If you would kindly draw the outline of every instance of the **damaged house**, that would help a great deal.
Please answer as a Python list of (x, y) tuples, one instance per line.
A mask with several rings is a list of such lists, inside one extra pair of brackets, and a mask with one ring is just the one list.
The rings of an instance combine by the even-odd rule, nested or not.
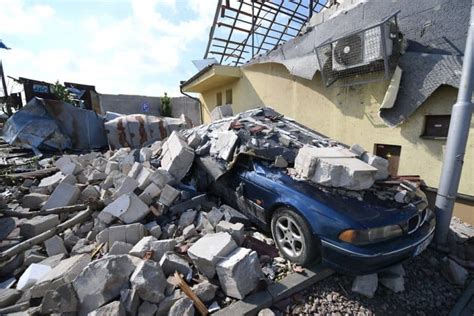
[[(449, 124), (451, 109), (456, 100), (471, 6), (471, 1), (423, 0), (378, 1), (338, 0), (322, 4), (318, 1), (311, 2), (318, 8), (308, 23), (302, 26), (294, 38), (283, 41), (294, 25), (291, 15), (284, 30), (277, 31), (283, 22), (277, 18), (272, 20), (264, 13), (269, 3), (243, 1), (244, 6), (219, 0), (205, 58), (215, 57), (217, 62), (211, 63), (181, 85), (183, 92), (199, 94), (204, 122), (210, 122), (216, 116), (225, 116), (227, 111), (235, 113), (265, 105), (323, 134), (347, 144), (358, 144), (374, 154), (387, 158), (391, 175), (420, 175), (434, 198), (439, 180)], [(456, 215), (471, 223), (474, 197), (474, 131), (471, 127), (465, 158), (465, 163), (455, 210)], [(253, 23), (245, 23), (249, 10), (245, 9), (252, 2), (254, 15)], [(218, 33), (226, 28), (231, 29), (225, 39)], [(265, 43), (273, 43), (273, 48), (261, 49)], [(284, 38), (276, 42), (273, 38)]]

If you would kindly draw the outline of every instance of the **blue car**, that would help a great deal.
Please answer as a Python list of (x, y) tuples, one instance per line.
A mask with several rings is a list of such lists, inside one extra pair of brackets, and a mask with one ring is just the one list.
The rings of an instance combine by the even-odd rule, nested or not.
[(365, 191), (363, 199), (347, 194), (341, 194), (338, 190), (320, 186), (304, 181), (295, 180), (287, 174), (286, 169), (273, 167), (270, 162), (246, 155), (244, 159), (239, 159), (233, 168), (214, 183), (213, 189), (224, 201), (238, 209), (252, 220), (260, 228), (270, 231), (281, 254), (294, 263), (306, 265), (317, 261), (321, 261), (337, 271), (353, 274), (365, 274), (377, 272), (419, 254), (426, 248), (433, 238), (435, 226), (435, 216), (422, 199), (408, 204), (398, 203), (390, 199), (380, 200), (372, 190)]

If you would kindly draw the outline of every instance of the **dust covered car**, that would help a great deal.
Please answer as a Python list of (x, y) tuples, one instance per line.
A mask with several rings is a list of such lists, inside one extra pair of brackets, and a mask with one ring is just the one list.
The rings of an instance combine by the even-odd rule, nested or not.
[(320, 260), (339, 271), (360, 274), (378, 271), (421, 253), (431, 241), (434, 235), (435, 219), (434, 213), (428, 209), (426, 198), (416, 183), (389, 178), (385, 159), (367, 153), (359, 146), (349, 147), (315, 132), (283, 116), (268, 107), (245, 112), (186, 132), (187, 137), (199, 137), (200, 141), (196, 143), (196, 163), (209, 182), (214, 193), (246, 215), (257, 226), (272, 233), (273, 238), (282, 255), (293, 262), (304, 265)]

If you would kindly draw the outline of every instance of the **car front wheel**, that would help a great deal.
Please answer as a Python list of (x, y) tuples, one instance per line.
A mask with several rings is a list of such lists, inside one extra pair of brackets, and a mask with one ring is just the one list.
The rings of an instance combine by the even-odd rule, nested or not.
[(273, 214), (271, 222), (271, 231), (276, 244), (283, 256), (295, 263), (302, 265), (307, 265), (314, 262), (320, 258), (320, 244), (318, 239), (312, 234), (310, 229), (304, 218), (289, 208), (280, 208)]

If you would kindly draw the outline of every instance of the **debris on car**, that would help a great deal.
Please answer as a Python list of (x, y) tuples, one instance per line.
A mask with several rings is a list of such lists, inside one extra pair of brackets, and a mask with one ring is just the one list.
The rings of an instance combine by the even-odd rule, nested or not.
[[(242, 159), (248, 157), (255, 158), (256, 167), (274, 171), (265, 175), (272, 181), (294, 181), (308, 185), (307, 190), (316, 190), (321, 197), (357, 201), (362, 209), (370, 200), (401, 207), (424, 201), (416, 185), (394, 179), (378, 180), (385, 173), (384, 162), (361, 150), (357, 151), (308, 129), (268, 108), (262, 108), (186, 130), (172, 132), (169, 136), (135, 149), (124, 147), (102, 153), (96, 152), (40, 159), (35, 166), (39, 170), (1, 176), (0, 213), (0, 276), (3, 280), (1, 292), (8, 297), (0, 307), (0, 314), (22, 311), (46, 313), (78, 313), (103, 312), (134, 314), (150, 310), (159, 315), (185, 310), (191, 314), (197, 307), (199, 311), (220, 309), (258, 290), (261, 281), (279, 280), (292, 270), (289, 258), (279, 242), (256, 231), (258, 212), (248, 213), (249, 208), (255, 210), (265, 207), (263, 198), (248, 207), (244, 187), (234, 192), (242, 203), (235, 206), (225, 203), (225, 197), (206, 194), (211, 187), (201, 184), (209, 180), (215, 185), (238, 170)], [(280, 217), (273, 223), (286, 228), (285, 237), (292, 233), (294, 216), (286, 210), (279, 210)], [(362, 170), (352, 168), (355, 163), (338, 163), (342, 159), (364, 164)], [(315, 174), (336, 178), (322, 181)], [(317, 149), (324, 150), (324, 157), (315, 155)], [(415, 224), (420, 225), (428, 218), (427, 214)], [(349, 176), (358, 177), (356, 181), (343, 179)], [(293, 271), (301, 271), (298, 265), (294, 265)], [(351, 233), (351, 238), (365, 238)], [(427, 205), (420, 205), (420, 213)]]

